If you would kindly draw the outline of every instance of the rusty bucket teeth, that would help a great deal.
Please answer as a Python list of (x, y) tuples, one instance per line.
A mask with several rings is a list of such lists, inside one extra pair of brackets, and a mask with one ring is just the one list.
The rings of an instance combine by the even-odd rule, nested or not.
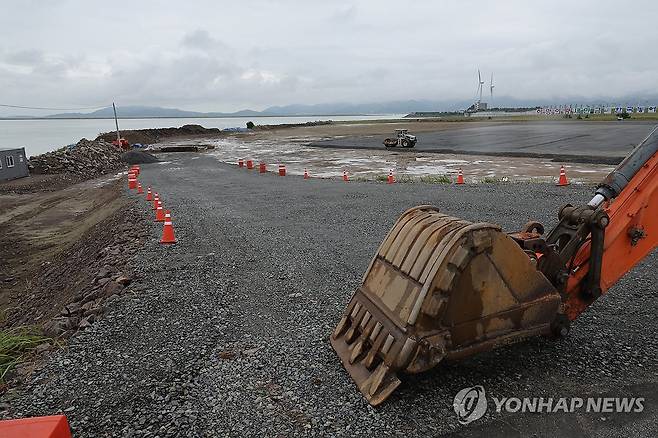
[(453, 359), (550, 331), (550, 323), (561, 308), (560, 296), (513, 239), (501, 232), (498, 226), (486, 223), (473, 223), (445, 215), (432, 206), (421, 206), (406, 211), (395, 224), (380, 246), (364, 276), (363, 283), (354, 293), (351, 300), (330, 339), (332, 346), (364, 397), (374, 406), (382, 402), (400, 385), (397, 372), (413, 373), (426, 371), (444, 359)]
[(372, 405), (377, 405), (387, 399), (390, 395), (401, 383), (395, 374), (390, 372), (390, 368), (384, 364), (380, 364), (376, 371), (371, 374), (370, 376), (359, 389), (368, 399)]
[(352, 376), (363, 395), (372, 405), (376, 405), (384, 401), (399, 385), (400, 381), (390, 367), (384, 363), (378, 353), (390, 350), (393, 343), (393, 337), (387, 333), (383, 333), (380, 327), (380, 334), (375, 336), (375, 342), (370, 341), (370, 337), (361, 336), (351, 344), (346, 343), (344, 338), (331, 338), (332, 345), (339, 354), (341, 360)]

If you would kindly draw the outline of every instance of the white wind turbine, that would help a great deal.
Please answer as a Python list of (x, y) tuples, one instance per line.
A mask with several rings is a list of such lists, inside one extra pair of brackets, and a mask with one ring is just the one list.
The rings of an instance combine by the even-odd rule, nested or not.
[(482, 82), (480, 70), (478, 68), (478, 90), (477, 92), (479, 96), (478, 101), (478, 107), (481, 102), (482, 98), (482, 94), (484, 82), (483, 80)]

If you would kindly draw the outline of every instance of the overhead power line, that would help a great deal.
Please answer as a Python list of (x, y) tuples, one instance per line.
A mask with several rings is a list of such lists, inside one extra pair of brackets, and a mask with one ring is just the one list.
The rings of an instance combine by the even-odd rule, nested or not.
[(36, 107), (24, 106), (5, 104), (0, 104), (0, 107), (14, 108), (23, 109), (42, 110), (63, 111), (67, 111), (88, 110), (105, 108), (113, 106), (110, 104), (103, 105), (91, 107), (71, 108), (63, 108), (41, 107)]

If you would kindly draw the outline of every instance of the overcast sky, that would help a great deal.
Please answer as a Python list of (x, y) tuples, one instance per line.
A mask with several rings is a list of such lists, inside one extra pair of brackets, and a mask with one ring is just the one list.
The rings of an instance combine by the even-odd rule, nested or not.
[[(478, 67), (482, 70), (487, 92), (491, 71), (494, 75), (495, 94), (523, 99), (555, 99), (556, 103), (584, 96), (593, 98), (656, 95), (658, 72), (658, 3), (654, 1), (469, 1), (322, 1), (300, 0), (257, 1), (39, 0), (2, 0), (0, 7), (0, 103), (32, 106), (73, 107), (104, 105), (114, 100), (121, 105), (136, 104), (166, 106), (205, 111), (230, 111), (293, 103), (374, 102), (404, 99), (456, 100), (475, 97)], [(0, 115), (26, 112), (0, 109)]]

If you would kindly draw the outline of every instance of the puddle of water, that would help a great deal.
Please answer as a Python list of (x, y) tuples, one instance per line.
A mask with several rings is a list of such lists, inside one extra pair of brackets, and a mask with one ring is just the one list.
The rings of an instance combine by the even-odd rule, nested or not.
[(104, 186), (121, 178), (125, 175), (127, 175), (127, 171), (121, 171), (123, 172), (118, 172), (117, 174), (107, 177), (95, 182), (93, 185), (94, 188), (99, 188)]
[(436, 165), (426, 164), (413, 167), (412, 173), (418, 173), (426, 175), (434, 175), (439, 174), (439, 175), (448, 173), (450, 172), (455, 173), (458, 171), (455, 169), (450, 169), (446, 166), (441, 165), (437, 163)]
[(605, 169), (581, 169), (573, 168), (569, 170), (572, 172), (591, 174), (599, 173), (600, 171), (604, 171), (606, 174), (613, 170), (613, 168)]
[(353, 157), (355, 158), (337, 159), (333, 159), (334, 163), (339, 164), (367, 164), (372, 163), (373, 159), (369, 157)]
[[(468, 164), (469, 162), (468, 160), (462, 159), (438, 159), (434, 157), (430, 156), (421, 156), (416, 158), (416, 161), (424, 161), (441, 162), (455, 164)], [(476, 164), (483, 161), (479, 160), (481, 161), (475, 160), (477, 161), (473, 161), (470, 163)]]

